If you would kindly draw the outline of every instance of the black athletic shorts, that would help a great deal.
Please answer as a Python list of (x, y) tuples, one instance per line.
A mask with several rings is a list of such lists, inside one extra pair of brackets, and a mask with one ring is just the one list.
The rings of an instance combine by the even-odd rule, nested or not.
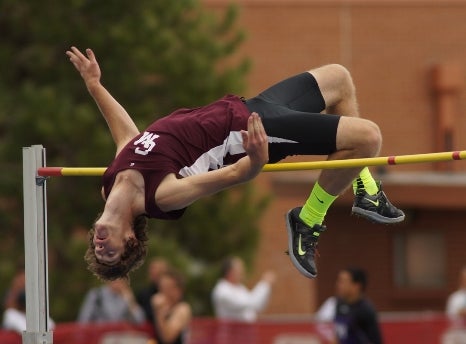
[(245, 100), (245, 104), (251, 112), (257, 112), (260, 116), (269, 139), (269, 163), (273, 163), (292, 155), (327, 155), (336, 151), (336, 135), (340, 116), (319, 113), (325, 109), (325, 102), (315, 78), (309, 73), (305, 72), (282, 81), (269, 88), (253, 98)]

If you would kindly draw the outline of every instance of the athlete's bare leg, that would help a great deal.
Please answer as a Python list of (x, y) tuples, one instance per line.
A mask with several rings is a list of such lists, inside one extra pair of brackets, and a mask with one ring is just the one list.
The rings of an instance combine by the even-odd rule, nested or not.
[(326, 104), (326, 113), (335, 114), (346, 116), (359, 117), (359, 112), (355, 88), (352, 78), (348, 70), (343, 66), (336, 64), (330, 64), (309, 71), (316, 79)]
[[(315, 77), (326, 104), (326, 112), (341, 115), (336, 134), (336, 152), (328, 156), (328, 160), (374, 157), (379, 153), (382, 140), (380, 131), (377, 125), (371, 121), (360, 118), (355, 93), (355, 89), (349, 72), (343, 67), (339, 65), (327, 65), (309, 72)], [(302, 208), (298, 207), (291, 209), (286, 216), (290, 257), (296, 268), (304, 275), (311, 278), (317, 276), (317, 269), (315, 260), (317, 244), (321, 232), (325, 230), (323, 223), (327, 210), (338, 195), (342, 193), (353, 181), (359, 174), (360, 180), (362, 168), (352, 168), (348, 169), (335, 169), (323, 170), (308, 199)], [(364, 193), (357, 193), (352, 211), (373, 221), (381, 223), (394, 223), (402, 221), (404, 217), (403, 212), (391, 205), (384, 193), (369, 194), (364, 184)], [(375, 184), (367, 169), (362, 174), (370, 177)], [(360, 195), (364, 198), (366, 203), (362, 202)]]
[[(326, 109), (328, 113), (336, 114), (344, 116), (340, 120), (337, 131), (336, 144), (337, 151), (328, 156), (328, 160), (375, 157), (379, 153), (382, 141), (380, 130), (376, 124), (368, 120), (360, 118), (358, 108), (354, 85), (349, 72), (342, 66), (334, 64), (321, 67), (310, 71), (315, 78), (318, 84), (326, 104)], [(335, 169), (323, 170), (319, 178), (319, 183), (325, 191), (333, 195), (339, 195), (347, 188), (358, 175), (362, 168), (353, 168), (351, 169)]]

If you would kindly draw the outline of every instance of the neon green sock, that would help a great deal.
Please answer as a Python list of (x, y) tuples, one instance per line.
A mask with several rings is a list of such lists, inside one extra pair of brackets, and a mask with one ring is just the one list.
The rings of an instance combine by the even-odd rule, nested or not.
[(358, 178), (356, 178), (353, 182), (353, 191), (355, 195), (358, 188), (360, 189), (363, 188), (370, 195), (375, 195), (379, 190), (378, 186), (377, 185), (368, 168), (369, 167), (365, 167), (360, 173)]
[(323, 221), (328, 209), (333, 202), (337, 197), (329, 194), (316, 182), (312, 190), (310, 195), (302, 209), (299, 216), (302, 221), (311, 227), (317, 224), (321, 225)]

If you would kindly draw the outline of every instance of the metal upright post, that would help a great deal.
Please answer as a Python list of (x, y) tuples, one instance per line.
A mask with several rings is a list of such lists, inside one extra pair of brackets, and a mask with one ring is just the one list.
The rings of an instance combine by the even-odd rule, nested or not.
[(40, 144), (29, 147), (23, 147), (23, 173), (24, 217), (25, 265), (26, 281), (26, 315), (27, 327), (22, 336), (22, 344), (52, 344), (53, 340), (52, 332), (49, 327), (48, 271), (47, 246), (47, 219), (46, 196), (46, 185), (44, 177), (39, 177), (37, 173), (38, 167), (45, 167), (45, 149)]

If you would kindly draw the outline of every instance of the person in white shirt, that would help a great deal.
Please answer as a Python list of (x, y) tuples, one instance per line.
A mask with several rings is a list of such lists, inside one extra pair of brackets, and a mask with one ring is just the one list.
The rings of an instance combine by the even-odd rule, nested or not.
[(320, 307), (317, 311), (314, 316), (314, 319), (320, 322), (331, 322), (334, 320), (336, 312), (337, 301), (337, 297), (335, 296), (329, 296), (325, 301)]
[[(20, 334), (26, 330), (26, 310), (25, 290), (19, 292), (13, 302), (9, 307), (5, 309), (3, 316), (2, 329), (7, 330), (14, 331)], [(49, 323), (50, 329), (54, 329), (55, 325), (54, 321), (49, 317)]]
[(466, 320), (466, 266), (462, 268), (460, 273), (459, 286), (458, 290), (453, 293), (448, 297), (446, 307), (446, 312), (448, 316), (451, 320), (463, 321)]
[(6, 308), (3, 314), (3, 321), (2, 325), (3, 329), (17, 332), (21, 334), (22, 332), (26, 330), (25, 297), (25, 291), (23, 290), (18, 293), (13, 301), (10, 306)]
[(5, 310), (3, 317), (3, 323), (2, 325), (3, 329), (17, 332), (21, 334), (22, 332), (26, 330), (26, 317), (25, 313), (21, 311), (14, 308), (9, 308)]
[(265, 272), (259, 282), (250, 291), (243, 283), (245, 273), (244, 264), (241, 258), (237, 257), (233, 257), (226, 260), (223, 267), (222, 276), (215, 286), (212, 292), (212, 298), (215, 314), (218, 319), (245, 322), (254, 322), (257, 318), (258, 313), (264, 309), (268, 302), (271, 292), (271, 288), (275, 280), (275, 273), (271, 271)]

